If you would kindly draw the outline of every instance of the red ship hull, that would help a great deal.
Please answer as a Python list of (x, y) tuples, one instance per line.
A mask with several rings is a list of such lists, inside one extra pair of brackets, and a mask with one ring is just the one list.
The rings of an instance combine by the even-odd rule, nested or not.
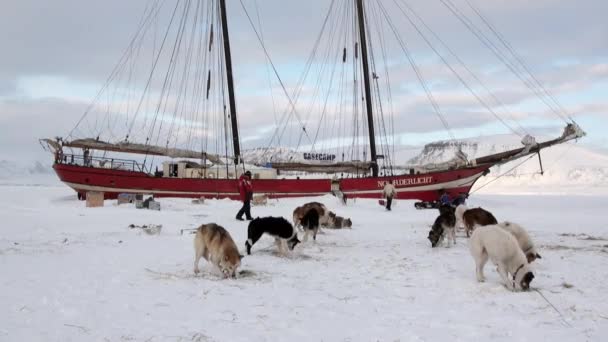
[[(100, 191), (105, 193), (106, 198), (115, 198), (121, 193), (133, 193), (152, 194), (157, 197), (216, 198), (239, 199), (237, 180), (229, 179), (167, 178), (154, 176), (141, 172), (89, 167), (67, 164), (55, 164), (53, 167), (61, 181), (81, 194), (91, 191)], [(340, 189), (349, 198), (381, 198), (385, 181), (392, 180), (398, 191), (397, 199), (415, 199), (425, 201), (438, 200), (439, 190), (443, 189), (453, 196), (465, 191), (467, 194), (478, 178), (484, 175), (492, 165), (488, 164), (474, 167), (425, 174), (359, 178), (346, 178), (340, 180)], [(332, 192), (332, 179), (255, 179), (253, 182), (255, 194), (266, 194), (271, 198), (321, 196)]]

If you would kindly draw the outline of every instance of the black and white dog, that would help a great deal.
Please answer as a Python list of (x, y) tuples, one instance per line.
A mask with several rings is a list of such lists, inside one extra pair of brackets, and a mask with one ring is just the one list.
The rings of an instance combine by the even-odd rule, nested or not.
[(454, 208), (448, 205), (449, 206), (442, 206), (439, 208), (440, 214), (436, 219), (432, 227), (431, 231), (429, 231), (428, 239), (430, 240), (432, 247), (436, 247), (440, 243), (443, 241), (446, 235), (448, 236), (447, 247), (451, 246), (450, 245), (450, 239), (455, 246), (455, 233), (456, 217), (454, 213)]
[(251, 248), (261, 237), (265, 233), (274, 237), (280, 253), (284, 255), (287, 254), (286, 247), (292, 250), (300, 242), (297, 237), (297, 232), (292, 225), (292, 224), (282, 217), (266, 217), (260, 218), (258, 217), (250, 222), (248, 228), (248, 239), (245, 244), (248, 254), (251, 254)]
[(316, 236), (319, 229), (319, 222), (320, 218), (319, 214), (317, 210), (313, 208), (309, 210), (304, 216), (301, 221), (305, 234), (302, 242), (307, 242), (309, 233), (312, 232), (313, 234), (313, 240), (317, 241), (316, 240)]

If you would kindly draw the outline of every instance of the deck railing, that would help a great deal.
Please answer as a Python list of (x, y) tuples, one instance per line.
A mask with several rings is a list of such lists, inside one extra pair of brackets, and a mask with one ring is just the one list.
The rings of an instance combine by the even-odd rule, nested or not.
[(82, 155), (68, 154), (64, 154), (57, 156), (56, 161), (57, 164), (75, 165), (88, 167), (119, 170), (146, 172), (145, 166), (144, 166), (133, 160), (120, 159), (116, 158), (110, 158), (94, 157)]

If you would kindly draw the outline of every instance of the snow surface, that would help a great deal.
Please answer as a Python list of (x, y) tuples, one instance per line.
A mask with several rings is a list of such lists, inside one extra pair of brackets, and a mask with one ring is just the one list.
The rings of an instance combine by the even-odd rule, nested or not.
[[(236, 280), (221, 280), (207, 263), (201, 260), (202, 276), (193, 276), (193, 235), (180, 235), (180, 230), (215, 221), (227, 228), (243, 251), (247, 223), (233, 220), (240, 203), (227, 200), (209, 200), (203, 205), (192, 204), (188, 199), (161, 199), (162, 211), (135, 210), (131, 205), (116, 206), (115, 201), (106, 201), (104, 208), (86, 209), (69, 188), (61, 185), (6, 185), (0, 186), (0, 216), (2, 220), (0, 248), (0, 341), (397, 341), (494, 340), (499, 341), (548, 340), (571, 341), (601, 341), (608, 333), (608, 237), (605, 209), (608, 205), (608, 196), (514, 196), (480, 195), (471, 197), (469, 206), (482, 205), (500, 220), (512, 220), (527, 227), (543, 258), (532, 264), (536, 277), (532, 283), (559, 311), (563, 318), (537, 292), (515, 293), (506, 290), (492, 264), (486, 265), (486, 283), (476, 283), (473, 260), (461, 231), (454, 248), (431, 248), (426, 235), (437, 213), (433, 210), (415, 210), (410, 201), (397, 201), (393, 212), (387, 212), (374, 200), (358, 200), (343, 207), (334, 197), (315, 198), (354, 222), (353, 230), (328, 230), (314, 242), (298, 246), (291, 257), (276, 256), (272, 238), (263, 237), (243, 261), (242, 268), (247, 274)], [(254, 216), (291, 216), (292, 209), (309, 199), (285, 199), (252, 209)], [(131, 224), (163, 224), (162, 234), (153, 237), (127, 227)]]

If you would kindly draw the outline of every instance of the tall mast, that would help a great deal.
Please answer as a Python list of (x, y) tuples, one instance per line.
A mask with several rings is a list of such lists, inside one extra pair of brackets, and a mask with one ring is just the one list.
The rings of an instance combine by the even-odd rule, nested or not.
[(370, 151), (372, 166), (372, 173), (373, 177), (378, 177), (378, 170), (376, 149), (375, 140), (375, 134), (373, 118), (372, 103), (368, 58), (366, 36), (363, 0), (355, 0), (357, 8), (358, 15), (359, 31), (361, 47), (364, 80), (365, 94), (365, 101), (367, 114), (370, 144)]
[(238, 125), (236, 113), (236, 107), (234, 91), (231, 54), (227, 20), (225, 0), (219, 0), (222, 27), (223, 41), (225, 59), (228, 90), (230, 110), (230, 115), (232, 130), (235, 164), (240, 163), (240, 146), (238, 130)]

